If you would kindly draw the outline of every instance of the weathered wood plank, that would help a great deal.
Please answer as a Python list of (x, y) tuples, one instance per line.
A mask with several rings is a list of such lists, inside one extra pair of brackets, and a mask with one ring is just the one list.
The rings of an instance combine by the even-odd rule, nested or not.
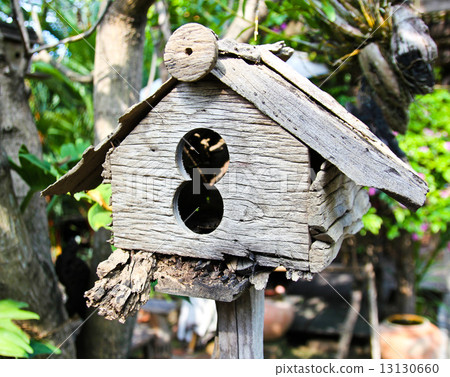
[[(379, 188), (412, 209), (416, 209), (424, 203), (428, 188), (425, 182), (407, 165), (399, 159), (370, 132), (366, 126), (348, 113), (339, 105), (332, 103), (327, 107), (317, 104), (327, 101), (327, 96), (319, 94), (318, 89), (311, 91), (308, 85), (308, 95), (297, 89), (267, 67), (248, 64), (240, 59), (220, 57), (212, 72), (217, 78), (255, 105), (259, 110), (275, 121), (321, 155), (325, 159), (335, 165), (358, 185)], [(289, 78), (293, 81), (298, 78), (297, 75)], [(334, 110), (330, 111), (330, 105)]]
[[(339, 236), (340, 230), (349, 221), (352, 223), (360, 219), (366, 213), (370, 206), (369, 201), (368, 194), (362, 187), (357, 185), (342, 173), (335, 174), (337, 169), (334, 167), (327, 170), (320, 170), (315, 180), (311, 185), (314, 189), (309, 191), (308, 222), (314, 238), (328, 242), (336, 241)], [(333, 176), (333, 179), (327, 179), (328, 175)], [(322, 187), (321, 183), (326, 183)], [(347, 216), (350, 212), (351, 216)]]
[(338, 242), (342, 237), (354, 234), (363, 228), (362, 217), (370, 207), (367, 191), (361, 188), (360, 189), (354, 198), (352, 205), (343, 216), (335, 220), (331, 227), (324, 232), (313, 236), (313, 238), (327, 242)]
[(261, 46), (250, 45), (245, 43), (240, 43), (232, 39), (226, 38), (218, 41), (219, 54), (224, 55), (229, 55), (240, 58), (257, 63), (261, 62), (261, 49), (264, 49), (264, 51), (269, 51), (284, 61), (286, 61), (293, 54), (294, 50), (291, 48), (285, 45), (284, 41), (280, 41), (273, 44), (269, 44)]
[[(309, 159), (307, 147), (257, 110), (245, 100), (217, 81), (189, 84), (181, 83), (154, 108), (159, 113), (170, 114), (170, 118), (163, 120), (152, 111), (111, 154), (113, 220), (114, 228), (114, 244), (119, 248), (143, 250), (201, 258), (221, 259), (226, 255), (254, 258), (258, 254), (266, 255), (260, 262), (265, 264), (268, 259), (281, 257), (294, 261), (301, 261), (302, 268), (307, 270), (309, 239), (306, 211), (307, 193), (309, 186)], [(209, 234), (197, 234), (180, 225), (174, 215), (173, 200), (176, 190), (186, 178), (181, 174), (175, 158), (177, 145), (187, 132), (198, 127), (211, 129), (219, 133), (227, 143), (230, 159), (228, 171), (216, 185), (224, 201), (224, 216), (218, 228)]]
[(230, 303), (216, 302), (218, 317), (218, 340), (219, 344), (218, 351), (218, 358), (225, 359), (263, 359), (263, 337), (264, 315), (264, 290), (257, 290), (253, 287), (249, 287), (237, 300)]
[(362, 217), (370, 207), (369, 197), (367, 191), (355, 183), (328, 162), (324, 162), (317, 174), (316, 178), (311, 184), (311, 188), (309, 192), (308, 221), (311, 235), (314, 240), (310, 250), (310, 264), (311, 272), (319, 272), (329, 265), (336, 256), (344, 239), (353, 234), (357, 233), (363, 226)]
[(339, 251), (343, 242), (331, 243), (332, 244), (325, 242), (317, 240), (312, 243), (310, 250), (310, 273), (318, 273), (322, 271), (329, 266)]

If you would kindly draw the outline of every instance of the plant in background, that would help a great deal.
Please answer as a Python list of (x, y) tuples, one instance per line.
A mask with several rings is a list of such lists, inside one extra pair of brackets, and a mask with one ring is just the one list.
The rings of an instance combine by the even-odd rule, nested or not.
[(91, 227), (94, 231), (98, 231), (102, 227), (111, 230), (110, 225), (112, 221), (111, 217), (112, 213), (112, 209), (109, 204), (111, 195), (111, 188), (110, 184), (100, 184), (97, 188), (84, 192), (80, 192), (73, 195), (77, 201), (84, 200), (91, 204), (91, 206), (88, 212), (88, 221)]
[[(372, 197), (382, 205), (377, 208), (373, 207), (363, 218), (365, 226), (364, 232), (369, 231), (377, 235), (383, 225), (386, 229), (386, 235), (391, 240), (399, 237), (402, 231), (407, 231), (415, 245), (416, 277), (416, 287), (418, 286), (442, 250), (450, 240), (450, 230), (448, 226), (450, 222), (450, 93), (443, 89), (439, 89), (432, 93), (420, 97), (410, 106), (410, 121), (406, 135), (397, 135), (401, 148), (405, 151), (412, 168), (427, 181), (430, 189), (424, 206), (413, 212), (409, 210), (383, 193), (371, 191)], [(419, 252), (420, 243), (433, 235), (439, 239), (437, 245), (430, 253), (423, 255)]]
[(40, 320), (39, 315), (30, 311), (22, 310), (29, 306), (25, 303), (12, 300), (0, 300), (0, 356), (20, 358), (27, 358), (42, 354), (47, 354), (54, 353), (59, 354), (61, 351), (49, 343), (37, 341), (32, 339), (16, 324), (12, 321), (25, 320)]

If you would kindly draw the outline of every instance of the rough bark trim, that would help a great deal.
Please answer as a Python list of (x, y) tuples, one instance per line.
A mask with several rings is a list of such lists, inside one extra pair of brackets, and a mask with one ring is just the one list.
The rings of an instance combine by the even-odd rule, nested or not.
[(272, 269), (261, 268), (253, 261), (237, 258), (229, 258), (225, 261), (214, 261), (203, 259), (170, 256), (140, 251), (131, 251), (116, 249), (107, 260), (99, 264), (97, 274), (100, 279), (95, 283), (94, 287), (85, 294), (89, 307), (99, 307), (99, 314), (108, 319), (117, 319), (122, 322), (135, 313), (148, 299), (152, 284), (157, 292), (184, 296), (208, 298), (217, 301), (230, 302), (235, 300), (252, 284), (260, 289), (264, 289), (267, 282), (267, 278)]

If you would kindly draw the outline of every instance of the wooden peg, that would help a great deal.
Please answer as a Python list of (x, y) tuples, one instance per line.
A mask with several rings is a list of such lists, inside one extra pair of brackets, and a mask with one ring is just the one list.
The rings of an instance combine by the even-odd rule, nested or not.
[(206, 76), (213, 68), (217, 62), (218, 54), (218, 50), (217, 37), (213, 31), (197, 23), (188, 23), (177, 29), (169, 39), (165, 47), (164, 62), (170, 74), (175, 78), (181, 81), (188, 82), (194, 82)]

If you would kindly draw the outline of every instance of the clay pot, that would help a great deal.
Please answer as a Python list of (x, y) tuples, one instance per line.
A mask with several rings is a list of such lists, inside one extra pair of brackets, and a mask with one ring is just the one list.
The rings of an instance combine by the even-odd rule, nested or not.
[(381, 357), (385, 359), (427, 359), (438, 358), (443, 340), (442, 334), (438, 328), (427, 319), (421, 316), (412, 314), (397, 314), (387, 318), (380, 324), (380, 335)]
[(294, 319), (294, 307), (292, 303), (285, 301), (279, 301), (271, 299), (266, 297), (265, 302), (264, 325), (264, 341), (270, 341), (275, 340), (281, 338), (287, 331), (291, 325)]

